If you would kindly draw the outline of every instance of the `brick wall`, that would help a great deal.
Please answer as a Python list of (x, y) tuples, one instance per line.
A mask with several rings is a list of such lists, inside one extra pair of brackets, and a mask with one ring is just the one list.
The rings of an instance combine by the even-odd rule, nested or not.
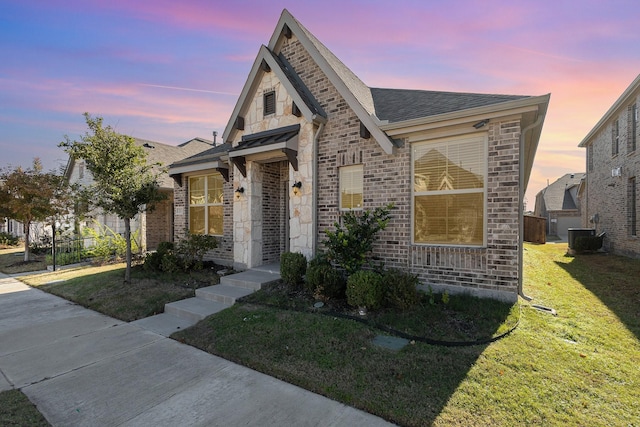
[(488, 150), (489, 158), (487, 182), (487, 248), (433, 247), (411, 244), (411, 145), (407, 143), (393, 155), (387, 155), (373, 138), (363, 139), (359, 137), (359, 119), (296, 39), (292, 38), (284, 43), (281, 51), (328, 114), (328, 122), (319, 140), (318, 155), (318, 237), (321, 242), (326, 229), (339, 219), (339, 166), (363, 163), (364, 175), (364, 209), (371, 209), (394, 202), (393, 217), (385, 231), (381, 233), (373, 254), (384, 261), (386, 267), (408, 268), (420, 277), (421, 282), (436, 287), (448, 286), (454, 289), (489, 294), (499, 298), (515, 300), (519, 275), (518, 254), (519, 142), (520, 126), (519, 120), (493, 121), (488, 125)]
[(286, 250), (286, 244), (285, 240), (287, 223), (287, 199), (285, 193), (289, 190), (284, 188), (288, 181), (289, 177), (288, 172), (288, 162), (276, 162), (263, 165), (263, 179), (262, 183), (263, 193), (262, 207), (263, 213), (263, 221), (262, 238), (263, 246), (262, 261), (265, 263), (279, 262), (280, 258), (280, 254)]
[[(224, 235), (218, 238), (218, 248), (207, 253), (204, 260), (211, 260), (224, 265), (232, 265), (233, 261), (233, 200), (234, 194), (232, 173), (230, 170), (230, 178), (229, 182), (224, 182), (224, 188), (223, 223)], [(188, 177), (183, 175), (181, 185), (174, 183), (174, 221), (173, 225), (174, 235), (174, 243), (182, 239), (187, 235), (189, 229), (188, 214), (189, 210), (188, 195)], [(207, 171), (206, 174), (218, 173), (214, 171)]]
[(157, 204), (154, 210), (145, 214), (146, 216), (145, 226), (146, 230), (146, 242), (147, 250), (155, 250), (160, 242), (172, 240), (172, 224), (173, 194), (169, 193), (167, 195), (167, 199)]
[[(593, 169), (587, 171), (587, 188), (582, 200), (583, 216), (583, 226), (596, 228), (596, 233), (606, 232), (604, 243), (605, 249), (613, 253), (633, 257), (640, 258), (640, 228), (636, 232), (636, 236), (632, 235), (629, 226), (630, 220), (629, 216), (630, 210), (629, 180), (636, 176), (636, 183), (640, 182), (640, 133), (637, 137), (637, 146), (635, 151), (630, 152), (627, 142), (630, 138), (630, 109), (625, 107), (592, 138), (591, 147)], [(612, 154), (612, 127), (616, 118), (619, 122), (619, 151), (617, 155)], [(635, 199), (636, 211), (640, 212), (640, 193), (636, 191)], [(612, 177), (612, 169), (621, 168), (621, 176)], [(599, 220), (597, 223), (590, 221), (596, 214)], [(636, 96), (635, 100), (640, 106), (640, 96)]]

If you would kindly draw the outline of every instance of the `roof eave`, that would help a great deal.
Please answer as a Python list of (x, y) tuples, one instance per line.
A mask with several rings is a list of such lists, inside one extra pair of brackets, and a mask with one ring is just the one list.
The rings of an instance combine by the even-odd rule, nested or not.
[(457, 124), (475, 120), (479, 120), (497, 117), (509, 114), (521, 114), (538, 110), (540, 104), (548, 105), (550, 94), (540, 96), (530, 97), (483, 106), (466, 109), (408, 120), (381, 124), (379, 126), (381, 130), (393, 135), (397, 135), (405, 133), (409, 130), (412, 132), (439, 126), (446, 122), (450, 122), (447, 124)]
[(578, 147), (585, 147), (589, 144), (591, 140), (600, 130), (619, 110), (622, 107), (629, 102), (629, 100), (636, 91), (640, 90), (640, 73), (615, 102), (607, 111), (604, 115), (578, 145)]

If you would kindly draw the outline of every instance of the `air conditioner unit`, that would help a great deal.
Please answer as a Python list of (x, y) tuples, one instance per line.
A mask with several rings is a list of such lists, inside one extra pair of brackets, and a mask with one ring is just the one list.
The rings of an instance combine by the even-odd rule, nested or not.
[(620, 177), (621, 175), (621, 167), (617, 167), (617, 168), (612, 169), (611, 174), (612, 177)]

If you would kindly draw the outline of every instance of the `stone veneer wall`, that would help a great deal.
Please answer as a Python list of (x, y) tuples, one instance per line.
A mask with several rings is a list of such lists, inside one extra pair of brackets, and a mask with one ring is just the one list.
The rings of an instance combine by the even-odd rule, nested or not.
[[(612, 130), (613, 120), (604, 127), (599, 134), (595, 135), (592, 141), (591, 147), (593, 170), (587, 169), (587, 178), (586, 201), (584, 193), (581, 201), (583, 213), (583, 227), (596, 228), (596, 233), (607, 232), (604, 241), (605, 249), (613, 253), (636, 258), (640, 258), (640, 228), (638, 228), (636, 237), (632, 235), (629, 225), (630, 199), (629, 189), (631, 178), (635, 177), (637, 187), (635, 197), (637, 215), (640, 219), (640, 122), (638, 126), (636, 151), (630, 151), (627, 143), (630, 137), (630, 108), (624, 108), (616, 117), (619, 121), (619, 150), (617, 155), (612, 155)], [(612, 177), (612, 169), (621, 167), (621, 177)], [(588, 220), (597, 214), (599, 219), (599, 223), (593, 223)], [(640, 109), (640, 95), (634, 98)]]
[[(300, 123), (301, 127), (298, 137), (298, 172), (286, 163), (281, 180), (288, 179), (287, 188), (289, 193), (288, 214), (290, 218), (290, 250), (303, 253), (308, 257), (312, 256), (314, 240), (312, 236), (313, 224), (312, 206), (313, 200), (313, 181), (312, 174), (314, 125), (292, 114), (293, 100), (279, 80), (274, 72), (263, 74), (249, 107), (245, 114), (245, 131), (237, 133), (233, 145), (240, 143), (242, 136)], [(237, 172), (233, 184), (235, 188), (241, 187), (245, 188), (245, 193), (234, 201), (234, 217), (233, 221), (234, 243), (234, 259), (237, 268), (251, 267), (278, 260), (274, 248), (268, 246), (268, 240), (276, 239), (264, 222), (270, 208), (265, 205), (266, 198), (275, 197), (270, 193), (275, 190), (281, 199), (278, 203), (284, 201), (284, 184), (275, 188), (268, 188), (269, 194), (265, 193), (267, 189), (262, 187), (268, 182), (263, 174), (271, 169), (270, 163), (260, 164), (247, 158), (247, 179)], [(273, 90), (276, 94), (276, 113), (263, 117), (263, 94)], [(293, 197), (291, 186), (296, 181), (302, 182), (302, 187), (299, 195)], [(280, 253), (286, 245), (284, 238), (284, 225), (281, 225), (279, 240)], [(282, 164), (278, 159), (276, 165)], [(267, 209), (263, 213), (263, 205)]]
[(364, 208), (371, 209), (394, 202), (393, 218), (375, 246), (374, 255), (383, 261), (386, 267), (408, 268), (412, 272), (419, 275), (421, 282), (437, 288), (443, 286), (508, 300), (516, 300), (519, 273), (518, 252), (519, 147), (520, 121), (492, 121), (488, 126), (488, 153), (489, 157), (487, 183), (487, 248), (475, 248), (411, 245), (411, 147), (408, 143), (397, 149), (396, 155), (387, 155), (373, 138), (366, 140), (359, 137), (359, 119), (297, 40), (293, 38), (284, 42), (281, 51), (328, 114), (328, 122), (319, 140), (318, 157), (318, 236), (313, 236), (321, 241), (325, 230), (332, 227), (339, 218), (339, 166), (363, 163), (364, 167)]

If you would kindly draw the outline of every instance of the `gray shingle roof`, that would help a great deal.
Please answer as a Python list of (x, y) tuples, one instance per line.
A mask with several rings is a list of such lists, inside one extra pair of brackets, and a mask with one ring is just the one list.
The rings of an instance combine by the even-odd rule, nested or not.
[(547, 211), (553, 211), (577, 209), (577, 206), (571, 194), (570, 189), (580, 184), (581, 179), (585, 177), (586, 173), (568, 173), (563, 176), (548, 186), (540, 192), (543, 196), (544, 203)]
[(529, 96), (466, 93), (420, 90), (375, 88), (371, 88), (376, 114), (379, 119), (384, 121), (395, 122), (425, 117), (494, 104), (525, 98)]
[[(147, 159), (148, 163), (159, 163), (165, 168), (173, 163), (186, 157), (192, 156), (205, 150), (211, 147), (210, 143), (201, 138), (195, 138), (177, 146), (169, 145), (153, 141), (135, 138), (136, 145), (142, 146), (147, 154)], [(159, 184), (161, 188), (169, 189), (173, 189), (173, 181), (166, 172), (161, 175)]]

